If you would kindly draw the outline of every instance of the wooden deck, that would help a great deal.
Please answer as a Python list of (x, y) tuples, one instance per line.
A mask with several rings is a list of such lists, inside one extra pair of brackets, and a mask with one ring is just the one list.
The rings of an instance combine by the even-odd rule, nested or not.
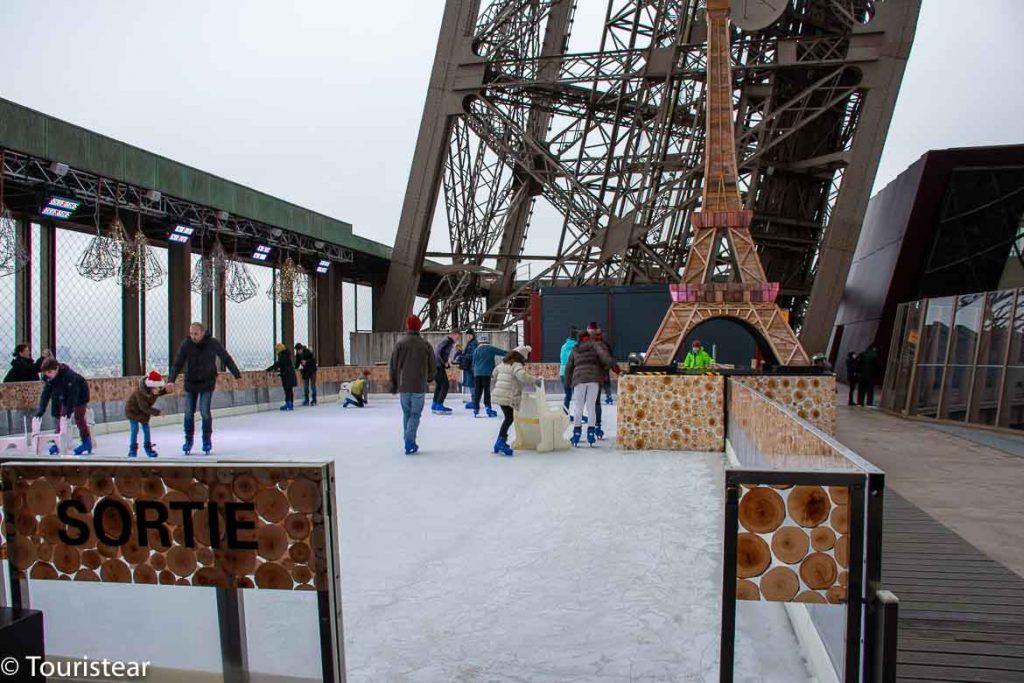
[(886, 490), (883, 553), (883, 587), (894, 592), (900, 600), (899, 636), (897, 678), (902, 681), (968, 681), (1020, 683), (1024, 680), (1024, 579), (986, 556), (955, 533), (891, 490)]

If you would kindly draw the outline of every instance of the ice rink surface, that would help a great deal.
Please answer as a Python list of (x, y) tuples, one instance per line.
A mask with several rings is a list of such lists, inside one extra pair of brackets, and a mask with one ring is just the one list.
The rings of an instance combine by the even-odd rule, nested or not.
[[(717, 681), (718, 673), (721, 569), (723, 460), (720, 454), (625, 452), (614, 449), (614, 408), (605, 407), (606, 438), (595, 447), (548, 454), (520, 451), (511, 459), (490, 454), (500, 419), (473, 419), (457, 400), (453, 416), (423, 415), (417, 456), (403, 455), (400, 410), (395, 398), (374, 396), (367, 409), (343, 408), (332, 403), (287, 413), (269, 412), (216, 420), (213, 458), (271, 460), (334, 459), (340, 520), (344, 622), (348, 681)], [(215, 611), (210, 588), (136, 587), (128, 600), (123, 586), (90, 585), (88, 594), (56, 582), (33, 582), (33, 603), (58, 615), (48, 623), (48, 650), (65, 655), (149, 656), (154, 665), (219, 671)], [(319, 677), (315, 611), (310, 596), (273, 591), (245, 591), (251, 670), (310, 678)], [(795, 637), (779, 604), (740, 604), (736, 680), (795, 682), (809, 679)], [(161, 458), (180, 455), (180, 425), (153, 430)], [(127, 433), (102, 436), (101, 456), (125, 453)], [(103, 628), (82, 632), (81, 618), (88, 613), (109, 613)]]

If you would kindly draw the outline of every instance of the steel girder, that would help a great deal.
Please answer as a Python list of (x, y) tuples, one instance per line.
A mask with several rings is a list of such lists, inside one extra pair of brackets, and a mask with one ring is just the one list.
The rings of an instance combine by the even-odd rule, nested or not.
[[(442, 184), (452, 264), (424, 309), (434, 327), (475, 324), (508, 325), (522, 318), (527, 293), (542, 285), (624, 284), (678, 281), (691, 240), (689, 216), (699, 205), (703, 171), (704, 23), (699, 0), (609, 0), (598, 50), (566, 53), (575, 5), (571, 0), (493, 0), (480, 11), (478, 2), (449, 0), (392, 265), (379, 316), (382, 329), (397, 328), (409, 307), (426, 249), (433, 204)], [(769, 279), (779, 283), (798, 330), (818, 273), (818, 252), (829, 226), (841, 223), (845, 242), (859, 225), (881, 149), (857, 142), (886, 129), (916, 19), (920, 0), (792, 0), (782, 18), (766, 30), (746, 33), (733, 29), (734, 100), (741, 189), (756, 218), (751, 228)], [(554, 259), (525, 278), (516, 276), (534, 204), (539, 198), (563, 217)], [(871, 131), (858, 137), (866, 101), (873, 96)], [(835, 210), (843, 192), (858, 195), (847, 202), (843, 221), (836, 221)], [(831, 288), (847, 274), (842, 266), (827, 273)], [(880, 98), (872, 89), (889, 88)]]

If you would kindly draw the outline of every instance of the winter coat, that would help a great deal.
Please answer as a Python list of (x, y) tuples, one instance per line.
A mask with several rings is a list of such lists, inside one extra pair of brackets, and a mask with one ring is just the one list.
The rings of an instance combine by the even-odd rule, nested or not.
[[(594, 342), (604, 347), (610, 357), (614, 360), (614, 355), (610, 343), (600, 333), (595, 337)], [(610, 369), (605, 369), (602, 380), (607, 383), (610, 379)]]
[(702, 346), (698, 352), (689, 351), (685, 357), (683, 367), (686, 369), (703, 369), (710, 368), (713, 364), (713, 359)]
[(455, 345), (454, 339), (450, 336), (445, 336), (436, 346), (435, 353), (436, 367), (439, 369), (444, 369), (448, 367), (450, 357)]
[(44, 384), (36, 411), (36, 417), (42, 417), (45, 413), (47, 404), (52, 400), (55, 404), (59, 404), (63, 415), (70, 415), (77, 407), (87, 405), (90, 399), (90, 393), (88, 383), (82, 376), (70, 369), (67, 365), (61, 364), (57, 373), (52, 379), (44, 377), (43, 382)]
[(523, 363), (518, 362), (510, 363), (501, 362), (494, 371), (495, 383), (492, 393), (492, 399), (497, 405), (508, 406), (518, 409), (521, 403), (522, 395), (522, 388), (536, 383), (538, 379), (528, 372)]
[(34, 361), (20, 356), (15, 356), (11, 361), (11, 368), (3, 379), (4, 383), (15, 382), (40, 381), (40, 377), (39, 373), (43, 358)]
[(614, 361), (603, 344), (590, 340), (576, 346), (571, 353), (566, 365), (565, 377), (567, 382), (574, 387), (581, 384), (590, 383), (601, 383), (605, 373), (614, 366)]
[(492, 375), (495, 369), (496, 359), (507, 355), (507, 351), (493, 346), (487, 342), (482, 342), (477, 348), (474, 353), (473, 360), (473, 372), (474, 376), (479, 376), (488, 377)]
[(572, 337), (568, 337), (564, 342), (560, 350), (560, 364), (559, 375), (564, 377), (567, 364), (572, 351), (576, 347), (577, 343), (576, 339)]
[(434, 380), (436, 369), (436, 359), (434, 351), (428, 342), (422, 338), (418, 332), (410, 331), (405, 333), (393, 348), (389, 364), (389, 385), (390, 393), (425, 393), (428, 389), (428, 383)]
[(277, 372), (281, 379), (282, 385), (284, 389), (294, 388), (297, 384), (297, 380), (291, 352), (286, 349), (279, 352), (275, 363), (267, 368), (266, 371), (271, 372)]
[(187, 338), (182, 342), (170, 371), (168, 382), (172, 384), (185, 366), (185, 391), (192, 393), (212, 392), (216, 386), (217, 374), (216, 358), (220, 357), (235, 378), (240, 378), (241, 374), (232, 358), (217, 340), (207, 332), (198, 344)]
[(316, 358), (311, 349), (305, 347), (296, 355), (296, 368), (300, 368), (300, 374), (303, 379), (309, 379), (314, 376), (318, 368)]
[(461, 362), (459, 363), (459, 367), (465, 371), (475, 374), (474, 369), (474, 353), (480, 344), (476, 339), (472, 339), (465, 347), (462, 354)]
[(349, 390), (352, 395), (357, 397), (365, 395), (366, 391), (366, 379), (360, 378), (352, 382)]
[(869, 349), (860, 354), (857, 358), (857, 363), (859, 371), (858, 376), (858, 381), (864, 383), (874, 383), (879, 367), (877, 354), (873, 351)]
[(124, 408), (126, 418), (136, 422), (148, 424), (151, 416), (161, 415), (161, 411), (153, 406), (159, 397), (169, 392), (166, 388), (160, 388), (157, 394), (153, 394), (150, 388), (145, 385), (144, 378), (138, 387), (127, 400)]
[(845, 363), (848, 383), (854, 383), (858, 381), (859, 377), (859, 364), (856, 355), (851, 356), (847, 356)]

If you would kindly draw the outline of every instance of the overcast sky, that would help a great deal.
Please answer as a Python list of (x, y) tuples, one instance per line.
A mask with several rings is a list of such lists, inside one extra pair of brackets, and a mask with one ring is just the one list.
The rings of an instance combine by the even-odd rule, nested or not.
[[(401, 206), (443, 8), (443, 0), (306, 0), (302, 1), (152, 0), (1, 0), (0, 17), (4, 38), (0, 43), (0, 96), (349, 222), (359, 234), (391, 245)], [(924, 0), (915, 43), (876, 182), (879, 189), (929, 148), (1024, 142), (1024, 0)], [(593, 33), (600, 21), (605, 0), (581, 0), (575, 29)]]

